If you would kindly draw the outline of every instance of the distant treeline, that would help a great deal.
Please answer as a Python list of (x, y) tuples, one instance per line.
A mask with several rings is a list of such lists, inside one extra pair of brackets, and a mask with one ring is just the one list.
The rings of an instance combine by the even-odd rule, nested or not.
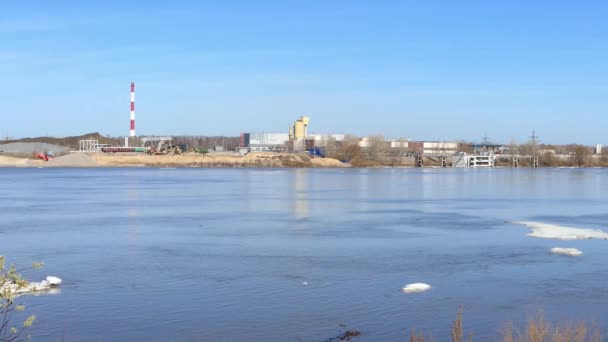
[[(578, 144), (556, 145), (529, 143), (519, 145), (512, 142), (501, 151), (492, 151), (480, 149), (474, 151), (472, 143), (459, 142), (458, 152), (474, 153), (493, 152), (497, 157), (497, 165), (502, 166), (511, 165), (511, 158), (515, 155), (520, 156), (519, 165), (523, 167), (530, 166), (531, 157), (538, 157), (540, 167), (608, 167), (608, 149), (604, 149), (600, 155), (594, 154), (594, 148)], [(323, 148), (327, 156), (349, 162), (354, 166), (364, 167), (369, 166), (412, 166), (414, 161), (412, 155), (420, 152), (407, 147), (392, 147), (382, 135), (368, 137), (368, 146), (363, 148), (359, 144), (359, 138), (347, 135), (344, 141), (340, 142), (329, 140)], [(430, 166), (439, 165), (439, 159), (431, 156), (425, 156), (423, 165)]]

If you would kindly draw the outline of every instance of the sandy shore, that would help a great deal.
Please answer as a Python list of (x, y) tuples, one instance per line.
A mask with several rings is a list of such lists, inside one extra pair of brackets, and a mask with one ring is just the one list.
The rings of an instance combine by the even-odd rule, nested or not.
[(0, 156), (0, 167), (34, 167), (43, 166), (45, 162), (41, 160), (37, 160), (25, 158), (18, 158), (6, 156)]
[(299, 167), (328, 168), (339, 168), (350, 167), (350, 165), (331, 158), (312, 158), (306, 154), (268, 153), (250, 153), (244, 156), (229, 154), (210, 154), (188, 153), (181, 155), (161, 155), (127, 154), (85, 153), (74, 153), (58, 157), (47, 162), (39, 160), (24, 158), (16, 158), (5, 156), (0, 156), (0, 167), (213, 167), (276, 168)]

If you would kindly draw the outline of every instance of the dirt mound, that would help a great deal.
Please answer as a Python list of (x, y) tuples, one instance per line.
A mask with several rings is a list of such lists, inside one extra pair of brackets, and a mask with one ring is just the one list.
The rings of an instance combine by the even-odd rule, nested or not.
[(54, 167), (95, 167), (99, 165), (93, 157), (86, 153), (73, 153), (67, 155), (55, 158), (45, 163), (45, 166)]
[(346, 168), (352, 166), (350, 165), (342, 162), (336, 159), (330, 158), (314, 158), (310, 161), (314, 167), (318, 167), (337, 168)]
[(79, 140), (98, 140), (100, 144), (113, 144), (117, 143), (116, 139), (110, 139), (101, 135), (99, 132), (93, 132), (95, 133), (90, 133), (79, 136), (73, 136), (61, 138), (49, 137), (45, 137), (25, 138), (16, 140), (12, 140), (4, 141), (5, 144), (12, 143), (45, 143), (54, 145), (58, 145), (73, 150), (77, 150), (79, 147)]
[(106, 166), (148, 166), (152, 167), (156, 166), (189, 167), (226, 167), (271, 168), (302, 167), (351, 167), (347, 164), (344, 164), (337, 160), (329, 158), (312, 158), (306, 154), (273, 153), (265, 152), (258, 153), (250, 153), (244, 156), (233, 154), (208, 154), (188, 153), (181, 155), (155, 155), (133, 154), (126, 155), (97, 153), (91, 155), (91, 158), (95, 160), (99, 165)]
[(36, 153), (45, 153), (52, 152), (57, 155), (68, 151), (68, 148), (62, 146), (41, 142), (14, 142), (0, 145), (0, 152), (5, 153), (20, 155), (32, 155)]

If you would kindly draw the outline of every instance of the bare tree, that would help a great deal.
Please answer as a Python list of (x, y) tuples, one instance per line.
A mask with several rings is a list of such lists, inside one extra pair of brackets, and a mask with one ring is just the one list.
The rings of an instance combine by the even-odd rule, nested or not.
[(398, 155), (398, 163), (401, 164), (402, 164), (402, 159), (405, 155), (407, 153), (408, 147), (408, 143), (407, 139), (403, 138), (400, 138), (398, 141), (398, 145), (397, 149)]
[(539, 156), (539, 161), (542, 166), (544, 166), (551, 167), (556, 165), (557, 161), (553, 153), (549, 152), (545, 152)]
[(355, 136), (350, 135), (346, 135), (344, 140), (341, 146), (338, 150), (336, 154), (338, 159), (349, 162), (357, 159), (361, 158), (361, 148), (359, 145), (359, 139)]
[(325, 143), (325, 154), (329, 157), (334, 157), (336, 154), (337, 150), (336, 141), (335, 137), (330, 135), (327, 139)]
[(511, 155), (516, 154), (517, 154), (518, 148), (518, 146), (516, 141), (513, 137), (510, 141), (509, 146), (509, 152)]
[(573, 152), (574, 152), (574, 156), (575, 160), (574, 161), (575, 165), (580, 167), (585, 166), (587, 166), (591, 155), (591, 151), (588, 147), (581, 145), (576, 145)]
[(380, 161), (384, 159), (386, 155), (387, 150), (387, 146), (386, 141), (383, 135), (379, 134), (378, 135), (372, 136), (368, 138), (369, 143), (368, 152), (370, 160), (375, 161)]

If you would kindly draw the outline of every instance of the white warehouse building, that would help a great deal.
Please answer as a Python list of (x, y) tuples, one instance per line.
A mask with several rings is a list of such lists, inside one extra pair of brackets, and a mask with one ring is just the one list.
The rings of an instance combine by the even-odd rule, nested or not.
[(284, 149), (287, 141), (289, 141), (289, 133), (268, 133), (264, 132), (262, 133), (248, 133), (248, 146), (251, 151), (269, 151), (280, 150)]
[(450, 142), (423, 142), (423, 154), (453, 154), (457, 153), (459, 145), (458, 143)]

